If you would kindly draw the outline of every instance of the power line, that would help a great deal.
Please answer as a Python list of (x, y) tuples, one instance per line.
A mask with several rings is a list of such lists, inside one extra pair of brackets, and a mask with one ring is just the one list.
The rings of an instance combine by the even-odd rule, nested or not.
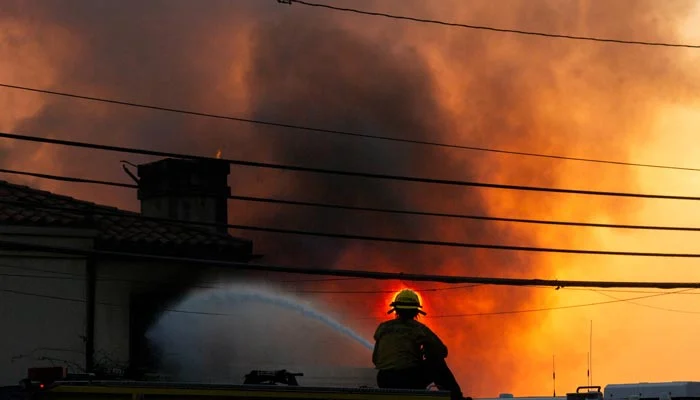
[(15, 175), (28, 176), (45, 179), (59, 181), (74, 183), (83, 183), (96, 184), (108, 186), (129, 188), (136, 189), (139, 187), (133, 184), (129, 184), (110, 181), (97, 180), (80, 178), (39, 173), (0, 168), (0, 173), (12, 174)]
[(659, 42), (641, 41), (592, 37), (558, 34), (530, 31), (512, 29), (498, 28), (487, 26), (473, 25), (458, 23), (453, 23), (439, 20), (423, 18), (404, 16), (380, 12), (376, 12), (344, 7), (333, 6), (326, 4), (317, 3), (301, 0), (278, 0), (278, 2), (288, 4), (296, 3), (302, 5), (313, 7), (323, 8), (336, 11), (347, 12), (364, 15), (385, 17), (386, 18), (422, 23), (435, 24), (445, 26), (508, 33), (554, 38), (612, 43), (651, 46), (674, 47), (699, 49), (700, 45), (679, 44)]
[(82, 299), (71, 298), (63, 296), (59, 296), (39, 294), (28, 292), (20, 291), (12, 289), (0, 288), (0, 291), (13, 294), (26, 295), (34, 297), (45, 298), (55, 300), (67, 301), (71, 302), (86, 303), (86, 300)]
[[(671, 293), (614, 290), (606, 289), (601, 290), (583, 289), (603, 295), (613, 299), (613, 301), (580, 304), (568, 306), (521, 310), (514, 310), (483, 313), (451, 315), (443, 317), (468, 316), (482, 316), (544, 311), (607, 304), (618, 302), (629, 302), (634, 305), (646, 307), (663, 311), (693, 314), (698, 314), (698, 311), (681, 310), (642, 304), (632, 302), (635, 300), (655, 297), (659, 295), (688, 294), (700, 294), (696, 292), (688, 292), (693, 289), (675, 291)], [(22, 267), (6, 264), (0, 264), (3, 267), (32, 270), (41, 272), (61, 274), (70, 276), (55, 276), (20, 274), (10, 274), (0, 273), (0, 276), (13, 277), (23, 277), (35, 279), (67, 279), (78, 280), (85, 279), (83, 275), (39, 269), (23, 266)], [(372, 294), (392, 293), (396, 291), (351, 291), (295, 290), (294, 293), (311, 294)], [(53, 296), (34, 294), (6, 289), (0, 289), (2, 291), (18, 294), (30, 295), (58, 300), (64, 300), (76, 302), (84, 302), (84, 300)], [(422, 292), (434, 292), (477, 287), (481, 285), (457, 285), (441, 288), (426, 288), (416, 289)], [(609, 295), (603, 292), (651, 293), (651, 296), (644, 296), (622, 299)], [(97, 278), (101, 281), (121, 281), (131, 283), (153, 284), (154, 282), (115, 278)], [(191, 288), (214, 289), (223, 287), (195, 285)], [(562, 288), (565, 289), (574, 290), (582, 288)], [(174, 312), (179, 312), (182, 310), (167, 310)], [(99, 303), (105, 305), (114, 305), (109, 303)]]
[(700, 227), (665, 226), (655, 225), (644, 225), (614, 224), (568, 221), (547, 220), (501, 217), (452, 213), (445, 213), (403, 209), (392, 209), (376, 207), (351, 206), (347, 205), (313, 202), (291, 200), (259, 197), (230, 195), (229, 199), (242, 201), (289, 205), (314, 207), (353, 211), (372, 212), (405, 215), (462, 219), (485, 221), (516, 223), (547, 225), (569, 226), (599, 228), (622, 229), (649, 230), (690, 231), (700, 231)]
[(502, 286), (535, 286), (560, 288), (565, 287), (610, 288), (646, 288), (669, 289), (700, 289), (700, 282), (670, 282), (592, 281), (537, 279), (482, 277), (389, 272), (305, 267), (288, 267), (276, 265), (214, 260), (209, 259), (167, 256), (116, 251), (96, 250), (59, 246), (53, 246), (29, 243), (0, 240), (0, 248), (7, 248), (15, 250), (37, 251), (64, 254), (79, 254), (79, 255), (148, 261), (183, 263), (221, 268), (235, 268), (239, 270), (251, 270), (261, 272), (274, 272), (296, 274), (363, 278), (367, 279), (446, 283), (451, 284), (476, 284)]
[(625, 299), (618, 299), (598, 302), (561, 306), (537, 308), (520, 310), (509, 310), (478, 313), (466, 313), (462, 314), (440, 315), (433, 316), (430, 318), (458, 318), (478, 316), (503, 315), (549, 311), (578, 308), (609, 304), (625, 302), (667, 295), (674, 294), (694, 289), (684, 289), (686, 290), (677, 291), (670, 293), (661, 293)]
[[(609, 293), (617, 293), (640, 294), (654, 294), (659, 293), (658, 291), (640, 290), (611, 289), (606, 289), (602, 290), (596, 289), (596, 290), (588, 288), (578, 288), (568, 287), (566, 288), (562, 288), (563, 290), (582, 291), (588, 291), (598, 293), (604, 292)], [(682, 291), (684, 292), (678, 292), (674, 294), (696, 295), (700, 295), (700, 292), (688, 292)]]
[[(479, 249), (510, 251), (556, 253), (619, 256), (652, 257), (689, 258), (700, 258), (700, 253), (679, 253), (645, 252), (602, 250), (572, 249), (529, 246), (523, 246), (490, 244), (414, 239), (376, 236), (314, 231), (295, 229), (288, 229), (235, 224), (225, 224), (227, 228), (259, 232), (307, 236), (359, 241), (442, 247)], [(116, 212), (97, 209), (84, 210), (76, 209), (68, 209), (67, 211), (77, 214), (114, 215), (125, 216)], [(40, 204), (31, 202), (24, 202), (17, 205), (24, 206), (29, 205), (38, 208), (58, 208), (55, 206), (44, 206)], [(148, 220), (158, 220), (153, 217), (146, 217), (133, 212), (132, 217)], [(0, 204), (8, 202), (0, 199)], [(170, 220), (167, 222), (181, 223)], [(195, 223), (201, 225), (202, 223)]]
[[(700, 311), (684, 310), (675, 309), (663, 307), (656, 306), (633, 302), (638, 299), (635, 298), (621, 299), (615, 296), (610, 295), (596, 290), (591, 290), (594, 292), (612, 299), (615, 301), (619, 301), (628, 302), (631, 304), (642, 307), (654, 309), (662, 311), (679, 313), (690, 314), (700, 314)], [(697, 293), (691, 293), (694, 294), (699, 294)]]
[[(295, 289), (290, 292), (304, 294), (392, 294), (396, 292), (395, 290), (333, 290)], [(43, 279), (68, 280), (75, 281), (82, 281), (87, 278), (81, 275), (71, 276), (53, 276), (30, 274), (22, 274), (0, 273), (0, 277), (20, 278)], [(164, 285), (159, 281), (150, 281), (121, 278), (100, 277), (96, 280), (103, 282), (111, 282), (134, 283), (148, 285)], [(475, 284), (468, 285), (459, 285), (437, 288), (422, 288), (417, 290), (421, 292), (437, 292), (449, 290), (458, 290), (482, 286)], [(212, 284), (196, 284), (188, 287), (195, 289), (221, 289), (226, 287)], [(8, 266), (4, 264), (0, 264), (3, 268)], [(328, 281), (320, 281), (325, 284)], [(271, 283), (280, 283), (274, 281)], [(220, 284), (225, 285), (225, 283)]]
[[(13, 294), (41, 298), (78, 303), (88, 303), (85, 299), (74, 298), (62, 296), (48, 295), (12, 289), (0, 288), (0, 291)], [(190, 314), (211, 315), (225, 315), (227, 314), (217, 313), (172, 309), (164, 309), (165, 312), (170, 312)], [(100, 305), (118, 308), (128, 308), (128, 306), (119, 304), (100, 301), (95, 301), (95, 304)]]
[(542, 192), (585, 195), (676, 200), (700, 200), (698, 196), (687, 196), (648, 194), (571, 189), (551, 188), (531, 186), (499, 184), (456, 180), (417, 177), (413, 176), (382, 174), (299, 166), (229, 159), (222, 159), (178, 153), (142, 149), (119, 146), (105, 145), (85, 142), (46, 138), (34, 136), (9, 133), (0, 133), (0, 137), (17, 140), (53, 144), (74, 147), (161, 157), (187, 159), (214, 162), (225, 162), (233, 165), (280, 170), (344, 176), (359, 177), (363, 178), (454, 186)]
[[(85, 275), (61, 271), (50, 270), (26, 266), (20, 266), (0, 263), (0, 267), (8, 268), (53, 274), (64, 276), (75, 279), (85, 279)], [(339, 278), (321, 278), (305, 279), (283, 280), (284, 279), (276, 280), (267, 280), (275, 283), (320, 283), (344, 281), (354, 281), (362, 278), (351, 278), (341, 277)], [(99, 278), (101, 279), (126, 281), (132, 283), (156, 283), (154, 282), (142, 281), (122, 279), (120, 278)], [(38, 275), (36, 277), (50, 278), (52, 277)]]
[(666, 165), (628, 162), (579, 157), (575, 157), (498, 149), (485, 147), (461, 145), (431, 141), (401, 138), (322, 128), (312, 127), (266, 120), (253, 119), (202, 112), (137, 103), (50, 90), (0, 83), (0, 87), (85, 100), (153, 110), (218, 119), (268, 126), (272, 126), (297, 130), (354, 137), (437, 147), (523, 156), (594, 163), (614, 165), (664, 169), (700, 172), (700, 168), (683, 167)]
[(76, 279), (85, 277), (85, 275), (74, 273), (62, 271), (49, 270), (38, 268), (26, 266), (21, 266), (6, 264), (2, 263), (4, 264), (0, 264), (0, 267), (16, 269), (21, 270), (26, 270), (30, 271), (47, 273), (59, 275), (57, 279), (64, 277)]
[[(408, 210), (355, 206), (336, 204), (248, 196), (228, 195), (229, 199), (242, 201), (301, 206), (357, 211), (423, 216), (503, 222), (569, 226), (621, 229), (682, 231), (700, 231), (700, 227), (665, 226), (659, 225), (641, 225), (613, 224), (567, 221), (544, 220), (500, 217), (477, 215), (431, 212), (415, 210)], [(80, 178), (6, 169), (0, 169), (0, 173), (30, 176), (51, 180), (55, 180), (74, 183), (84, 183), (137, 189), (139, 185), (109, 181)], [(216, 227), (221, 227), (223, 224), (160, 218), (147, 217), (143, 218), (151, 218), (163, 222), (182, 223)], [(73, 209), (63, 207), (42, 205), (42, 208), (51, 208), (69, 211)], [(0, 203), (13, 204), (20, 206), (28, 203), (23, 203), (0, 200)]]
[[(82, 280), (87, 279), (85, 275), (80, 274), (49, 270), (25, 266), (20, 266), (0, 263), (0, 267), (55, 274), (59, 274), (60, 276), (0, 273), (0, 276), (13, 277), (24, 277), (29, 278)], [(596, 289), (573, 287), (561, 287), (556, 290), (582, 291), (581, 290), (600, 294), (609, 293), (626, 293), (638, 295), (643, 294), (659, 294), (659, 291), (655, 291), (612, 289)], [(362, 278), (321, 278), (317, 279), (285, 280), (266, 280), (265, 283), (324, 283), (340, 281), (355, 281)], [(296, 293), (337, 294), (375, 293), (379, 294), (394, 293), (395, 291), (382, 290), (380, 291), (354, 291), (332, 290), (295, 290)], [(415, 288), (420, 292), (437, 292), (451, 290), (469, 289), (484, 286), (477, 284), (472, 284), (468, 285), (456, 285), (434, 288)], [(97, 277), (101, 281), (107, 281), (146, 284), (159, 284), (159, 282), (153, 281), (137, 280), (124, 278), (104, 277)], [(700, 295), (700, 292), (688, 291), (682, 290), (675, 292), (666, 294)], [(196, 285), (192, 288), (210, 289), (221, 288), (221, 286), (207, 285)], [(534, 288), (545, 289), (549, 289), (552, 287), (544, 286), (532, 286)], [(610, 298), (618, 299), (615, 296)]]
[(235, 229), (271, 233), (289, 234), (303, 236), (310, 236), (362, 241), (392, 243), (429, 246), (480, 249), (511, 251), (556, 253), (619, 256), (652, 257), (691, 258), (700, 258), (700, 253), (673, 253), (618, 251), (553, 248), (543, 247), (485, 244), (413, 239), (373, 236), (312, 231), (295, 229), (288, 229), (232, 224), (229, 226)]
[[(60, 276), (34, 275), (28, 274), (16, 274), (0, 273), (0, 276), (22, 278), (55, 279), (80, 280), (86, 279), (85, 275), (30, 267), (5, 264), (0, 264), (0, 267), (9, 268), (54, 274), (60, 274)], [(594, 290), (594, 289), (570, 287), (557, 288), (560, 290), (571, 290), (575, 291), (580, 290), (597, 293), (618, 300), (624, 301), (629, 299), (621, 299), (605, 294), (608, 293), (653, 294), (659, 294), (659, 291), (600, 289)], [(294, 290), (295, 293), (324, 294), (357, 294), (361, 293), (368, 294), (383, 294), (396, 293), (392, 290), (366, 291), (340, 290), (305, 290)], [(267, 280), (266, 283), (270, 282), (275, 283), (324, 283), (338, 281), (354, 281), (362, 278), (323, 278), (319, 279), (297, 280)], [(474, 285), (457, 285), (435, 288), (416, 288), (420, 292), (438, 292), (450, 290), (470, 289), (477, 287), (483, 287), (483, 285), (472, 284)], [(98, 277), (98, 281), (113, 282), (137, 283), (144, 284), (159, 284), (161, 282), (109, 277)], [(675, 294), (696, 295), (700, 295), (699, 292), (681, 290), (671, 293), (664, 293), (670, 295)], [(206, 285), (195, 285), (191, 288), (204, 289), (218, 289), (224, 286)], [(548, 289), (551, 287), (543, 286), (533, 286), (534, 288), (543, 289)], [(673, 309), (668, 309), (649, 306), (653, 308), (657, 308), (662, 310), (673, 311)], [(631, 303), (646, 307), (646, 304)]]
[[(508, 310), (489, 312), (440, 315), (431, 315), (426, 317), (433, 319), (452, 318), (460, 318), (482, 316), (489, 316), (528, 313), (550, 311), (587, 307), (609, 304), (625, 302), (632, 300), (675, 294), (681, 291), (670, 293), (664, 293), (648, 296), (641, 296), (633, 298), (578, 304), (573, 305), (549, 307), (530, 309)], [(0, 288), (0, 291), (14, 294), (47, 299), (82, 303), (86, 303), (86, 300), (66, 297), (61, 296), (47, 295), (11, 289)], [(238, 315), (228, 313), (212, 312), (189, 310), (175, 309), (169, 308), (162, 311), (167, 312), (200, 315), (233, 317)], [(120, 308), (124, 308), (127, 306), (118, 304), (98, 301), (95, 304)], [(363, 317), (357, 319), (376, 319), (371, 317)]]
[[(313, 294), (395, 294), (397, 290), (314, 290), (304, 289), (302, 290), (295, 290), (296, 293)], [(469, 289), (482, 286), (479, 284), (470, 284), (468, 285), (458, 285), (436, 288), (418, 288), (417, 291), (421, 292), (439, 292), (453, 290)]]

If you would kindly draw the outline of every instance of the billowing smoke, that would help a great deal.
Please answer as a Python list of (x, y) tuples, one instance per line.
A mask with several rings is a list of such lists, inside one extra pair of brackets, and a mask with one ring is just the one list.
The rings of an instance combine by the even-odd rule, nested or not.
[[(672, 99), (688, 99), (697, 92), (696, 73), (683, 60), (683, 50), (569, 41), (447, 28), (328, 12), (261, 1), (67, 1), (4, 1), (0, 26), (9, 28), (0, 37), (0, 71), (17, 83), (153, 104), (395, 137), (548, 153), (584, 154), (622, 160), (648, 136), (656, 105)], [(1, 90), (0, 105), (16, 109), (14, 118), (0, 117), (1, 128), (23, 133), (212, 155), (221, 147), (225, 157), (360, 171), (547, 186), (614, 188), (621, 181), (634, 190), (636, 176), (623, 169), (606, 170), (598, 166), (387, 142), (252, 125)], [(462, 188), (236, 168), (231, 179), (234, 193), (377, 207), (558, 219), (629, 218), (634, 210), (627, 202)], [(469, 394), (478, 395), (512, 387), (533, 389), (520, 381), (547, 382), (549, 374), (534, 373), (530, 363), (519, 363), (515, 357), (549, 351), (523, 348), (541, 321), (536, 313), (480, 318), (429, 318), (521, 308), (550, 301), (532, 290), (473, 288), (425, 292), (429, 322), (451, 347), (450, 363)], [(611, 2), (510, 1), (507, 7), (488, 1), (442, 1), (337, 2), (435, 18), (541, 31), (665, 41), (678, 40), (677, 27), (692, 8), (693, 2)], [(536, 255), (235, 232), (251, 238), (268, 262), (395, 271), (500, 276), (548, 276), (561, 272), (568, 259)], [(589, 232), (408, 216), (396, 216), (231, 202), (232, 221), (240, 224), (435, 240), (559, 247), (596, 244), (596, 237)], [(3, 154), (3, 165), (30, 170), (49, 170), (71, 175), (124, 179), (118, 163), (124, 156), (3, 142), (12, 152)], [(388, 293), (332, 293), (346, 291), (391, 291), (402, 285), (369, 281), (335, 281), (294, 287), (331, 293), (306, 295), (344, 317), (342, 321), (369, 338), (377, 321), (384, 317)], [(118, 189), (96, 192), (82, 187), (35, 182), (43, 187), (107, 203), (135, 208), (135, 194)], [(202, 333), (228, 326), (201, 320)], [(314, 348), (318, 353), (343, 352), (330, 344)], [(226, 349), (220, 341), (211, 341), (213, 348)]]

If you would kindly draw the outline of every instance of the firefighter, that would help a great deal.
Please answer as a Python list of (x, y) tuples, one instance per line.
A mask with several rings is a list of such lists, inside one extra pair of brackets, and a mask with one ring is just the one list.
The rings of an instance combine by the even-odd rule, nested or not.
[(374, 335), (375, 343), (372, 358), (373, 363), (378, 370), (377, 383), (380, 388), (411, 389), (426, 389), (432, 382), (441, 390), (451, 391), (453, 399), (463, 399), (460, 387), (446, 363), (445, 359), (448, 354), (448, 349), (434, 332), (417, 320), (418, 314), (425, 315), (417, 293), (409, 289), (398, 292), (390, 306), (389, 314), (396, 312), (396, 318), (384, 322), (379, 325)]

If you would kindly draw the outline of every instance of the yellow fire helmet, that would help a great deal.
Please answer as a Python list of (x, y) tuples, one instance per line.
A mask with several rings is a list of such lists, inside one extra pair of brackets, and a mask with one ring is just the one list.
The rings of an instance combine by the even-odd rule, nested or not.
[(391, 308), (388, 312), (390, 314), (398, 309), (417, 310), (421, 314), (425, 315), (427, 314), (423, 311), (419, 309), (422, 308), (418, 294), (412, 290), (408, 289), (404, 289), (399, 292), (395, 297), (393, 302), (389, 304)]

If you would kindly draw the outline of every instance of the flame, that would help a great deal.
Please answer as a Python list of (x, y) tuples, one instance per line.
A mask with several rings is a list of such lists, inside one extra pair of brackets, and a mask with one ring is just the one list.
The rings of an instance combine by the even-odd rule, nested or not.
[(218, 149), (215, 156), (216, 159), (221, 159), (222, 155), (222, 150), (220, 149)]

